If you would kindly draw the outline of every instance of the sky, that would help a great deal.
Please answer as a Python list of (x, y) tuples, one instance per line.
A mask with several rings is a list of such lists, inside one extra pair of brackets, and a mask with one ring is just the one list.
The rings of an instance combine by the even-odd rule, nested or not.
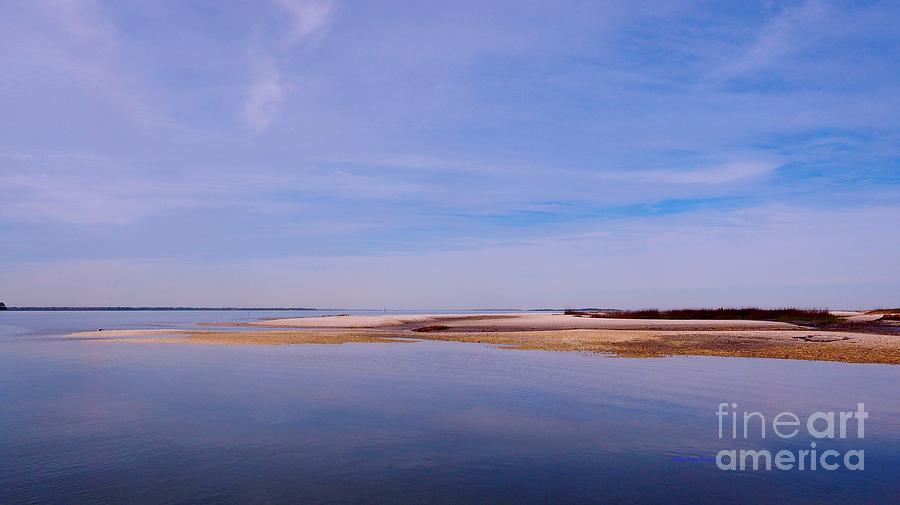
[(202, 1), (0, 0), (0, 300), (9, 305), (147, 305), (402, 308), (672, 307), (741, 305), (858, 308), (900, 305), (900, 4), (895, 2), (393, 1), (306, 0)]

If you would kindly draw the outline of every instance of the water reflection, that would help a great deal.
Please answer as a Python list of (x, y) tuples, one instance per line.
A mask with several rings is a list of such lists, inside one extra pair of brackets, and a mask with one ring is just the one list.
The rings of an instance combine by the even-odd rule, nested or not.
[[(620, 359), (577, 354), (503, 350), (473, 344), (451, 343), (310, 345), (266, 347), (101, 343), (58, 340), (59, 334), (96, 327), (189, 327), (196, 321), (253, 319), (260, 314), (187, 313), (7, 313), (0, 317), (0, 503), (55, 502), (173, 503), (274, 502), (538, 503), (555, 502), (713, 503), (719, 501), (801, 503), (886, 503), (900, 495), (895, 473), (900, 461), (900, 402), (897, 398), (898, 366), (714, 358)], [(705, 459), (731, 442), (717, 439), (716, 405), (722, 401), (737, 401), (741, 407), (766, 413), (848, 409), (863, 401), (871, 413), (862, 447), (867, 451), (865, 472), (722, 472)], [(777, 442), (755, 440), (744, 445), (760, 446)]]

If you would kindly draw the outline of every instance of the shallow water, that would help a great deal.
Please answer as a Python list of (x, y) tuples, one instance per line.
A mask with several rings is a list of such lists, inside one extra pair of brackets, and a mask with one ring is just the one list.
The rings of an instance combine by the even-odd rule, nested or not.
[[(279, 346), (221, 346), (70, 341), (60, 337), (71, 331), (140, 327), (192, 327), (196, 321), (241, 321), (286, 314), (231, 312), (7, 312), (0, 317), (0, 503), (610, 503), (896, 503), (900, 492), (900, 367), (755, 359), (681, 357), (658, 359), (625, 359), (582, 354), (507, 350), (473, 344), (433, 342)], [(802, 416), (815, 411), (852, 410), (862, 401), (869, 412), (864, 439), (818, 440), (818, 449), (864, 449), (865, 471), (721, 471), (712, 460), (719, 449), (748, 447), (795, 450), (809, 447), (810, 438), (719, 440), (715, 410), (723, 400), (771, 416), (785, 410)]]

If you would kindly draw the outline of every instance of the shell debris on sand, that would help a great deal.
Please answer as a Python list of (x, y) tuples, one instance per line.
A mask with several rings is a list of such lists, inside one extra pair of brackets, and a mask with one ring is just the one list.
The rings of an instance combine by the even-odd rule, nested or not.
[(848, 331), (816, 331), (813, 335), (808, 328), (790, 324), (759, 321), (655, 320), (614, 320), (567, 317), (557, 314), (491, 314), (390, 316), (346, 316), (326, 318), (289, 318), (237, 324), (245, 330), (179, 330), (169, 329), (104, 331), (101, 339), (96, 332), (79, 332), (71, 336), (103, 342), (223, 344), (228, 345), (267, 345), (413, 342), (423, 340), (471, 342), (524, 350), (569, 351), (592, 352), (627, 357), (659, 357), (673, 355), (690, 355), (756, 357), (872, 363), (900, 364), (900, 336)]

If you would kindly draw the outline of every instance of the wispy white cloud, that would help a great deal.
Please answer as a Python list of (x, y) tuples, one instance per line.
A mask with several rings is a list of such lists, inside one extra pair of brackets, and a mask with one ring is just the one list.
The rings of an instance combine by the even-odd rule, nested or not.
[(243, 116), (247, 124), (257, 133), (264, 131), (270, 125), (287, 94), (284, 78), (284, 67), (292, 51), (301, 43), (312, 40), (322, 34), (330, 21), (333, 10), (333, 4), (326, 0), (273, 0), (274, 5), (281, 11), (289, 15), (288, 33), (269, 47), (255, 47), (250, 52), (252, 77), (243, 107)]
[(604, 172), (599, 175), (600, 178), (609, 179), (631, 180), (640, 182), (687, 185), (713, 185), (729, 183), (766, 175), (777, 169), (778, 164), (770, 161), (743, 161), (725, 163), (709, 167), (680, 170), (647, 170), (612, 172)]
[(492, 163), (487, 163), (475, 160), (458, 159), (419, 154), (375, 154), (353, 157), (338, 157), (321, 161), (325, 164), (342, 164), (405, 170), (413, 172), (430, 173), (444, 172), (449, 173), (470, 173), (520, 175), (524, 173), (539, 170), (539, 168), (519, 164), (511, 165)]
[(761, 28), (755, 41), (736, 58), (718, 69), (715, 75), (721, 79), (727, 79), (763, 69), (829, 35), (836, 14), (830, 6), (817, 0), (807, 0), (799, 4), (786, 7), (775, 15)]
[(98, 99), (110, 103), (131, 120), (146, 125), (168, 123), (168, 119), (160, 108), (151, 103), (138, 78), (126, 63), (121, 53), (120, 34), (113, 21), (99, 2), (92, 0), (61, 0), (49, 2), (23, 3), (19, 6), (33, 22), (21, 25), (0, 26), (7, 43), (19, 50), (8, 52), (5, 59), (16, 64), (33, 65), (43, 71), (59, 72), (76, 81)]
[(0, 174), (0, 197), (4, 201), (0, 208), (0, 215), (5, 219), (23, 222), (46, 221), (55, 221), (72, 224), (114, 224), (123, 225), (166, 209), (192, 207), (199, 204), (196, 193), (174, 184), (119, 175), (114, 172), (101, 177), (75, 174), (69, 175), (53, 173)]
[(769, 174), (777, 168), (777, 164), (769, 162), (733, 162), (710, 168), (681, 171), (650, 171), (637, 174), (637, 177), (648, 181), (655, 182), (681, 184), (722, 184)]
[[(476, 249), (435, 251), (414, 255), (311, 256), (195, 262), (178, 259), (134, 258), (0, 264), (0, 275), (8, 292), (17, 294), (16, 305), (81, 303), (87, 305), (198, 305), (302, 305), (327, 307), (462, 308), (493, 306), (528, 307), (605, 304), (622, 307), (759, 304), (763, 306), (790, 305), (855, 308), (900, 304), (900, 267), (892, 256), (877, 253), (900, 247), (897, 234), (884, 233), (900, 216), (898, 207), (863, 208), (855, 210), (811, 213), (798, 208), (784, 207), (754, 211), (744, 216), (723, 216), (719, 212), (637, 227), (630, 223), (630, 233), (597, 234), (602, 247), (591, 241), (582, 243), (546, 241), (531, 244), (491, 245)], [(755, 226), (730, 226), (730, 221), (753, 221)], [(714, 227), (698, 226), (710, 220)], [(602, 279), (600, 283), (583, 280)]]
[(287, 45), (293, 45), (301, 42), (308, 37), (321, 33), (328, 24), (334, 10), (334, 6), (329, 0), (273, 0), (276, 5), (291, 15), (292, 28), (286, 40)]
[(248, 95), (243, 107), (244, 119), (253, 130), (258, 133), (264, 130), (269, 126), (285, 96), (282, 80), (282, 76), (271, 56), (262, 53), (255, 63), (260, 69), (256, 71), (256, 75), (248, 90)]
[[(285, 173), (258, 168), (254, 171), (228, 171), (199, 167), (149, 175), (134, 167), (135, 160), (88, 153), (56, 153), (0, 152), (0, 219), (17, 222), (49, 221), (72, 224), (103, 224), (124, 225), (177, 209), (222, 208), (243, 208), (256, 213), (274, 215), (295, 215), (308, 209), (309, 202), (326, 200), (331, 203), (343, 201), (381, 200), (419, 193), (424, 189), (414, 182), (381, 174), (361, 174), (346, 170), (298, 165), (296, 169)], [(290, 199), (278, 198), (289, 193)]]

